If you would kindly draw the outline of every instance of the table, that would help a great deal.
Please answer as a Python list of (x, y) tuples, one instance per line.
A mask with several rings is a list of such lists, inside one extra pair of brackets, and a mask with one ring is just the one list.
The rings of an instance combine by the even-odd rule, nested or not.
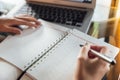
[[(111, 2), (111, 0), (97, 0), (97, 4), (95, 10), (92, 20), (93, 21), (101, 21), (99, 22), (107, 20), (109, 18), (109, 14)], [(14, 74), (12, 73), (17, 74), (14, 76), (19, 76), (17, 75), (21, 74), (21, 70), (19, 69), (17, 69), (17, 68), (10, 64), (6, 63), (6, 61), (0, 60), (0, 63), (1, 69), (7, 70), (5, 68), (5, 66), (9, 67), (11, 74)], [(26, 75), (25, 75), (22, 80), (28, 80), (26, 79), (31, 80), (27, 75)], [(11, 77), (11, 79), (9, 78), (11, 80), (15, 79)], [(104, 26), (103, 28), (100, 30), (104, 30)], [(104, 13), (104, 11), (105, 11), (105, 12)], [(2, 66), (1, 67), (1, 65), (2, 65)], [(10, 76), (10, 75), (9, 74), (9, 76)]]

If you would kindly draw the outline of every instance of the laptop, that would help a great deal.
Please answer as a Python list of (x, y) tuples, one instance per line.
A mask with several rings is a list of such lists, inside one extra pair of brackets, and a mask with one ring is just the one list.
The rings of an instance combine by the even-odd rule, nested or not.
[(26, 13), (31, 15), (34, 16), (34, 17), (39, 19), (40, 18), (47, 21), (52, 22), (56, 24), (63, 25), (61, 26), (66, 27), (72, 29), (76, 29), (81, 31), (85, 33), (87, 33), (89, 29), (89, 27), (91, 20), (94, 10), (96, 4), (96, 0), (26, 0), (26, 5), (21, 8), (22, 9), (17, 12), (20, 13)]

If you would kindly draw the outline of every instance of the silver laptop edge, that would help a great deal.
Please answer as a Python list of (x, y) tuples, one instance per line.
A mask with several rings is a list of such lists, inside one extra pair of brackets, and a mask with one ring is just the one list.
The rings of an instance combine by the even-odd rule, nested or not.
[[(93, 15), (93, 12), (94, 12), (95, 2), (96, 2), (96, 0), (93, 0), (93, 2), (91, 3), (91, 7), (87, 8), (88, 6), (84, 6), (83, 10), (85, 8), (85, 10), (88, 10), (88, 12), (84, 20), (83, 23), (81, 27), (71, 26), (70, 25), (62, 25), (61, 23), (60, 25), (62, 25), (63, 27), (68, 27), (68, 28), (75, 29), (82, 31), (82, 32), (87, 33), (89, 29), (89, 26), (91, 22), (91, 19)], [(14, 15), (22, 6), (26, 4), (26, 2), (23, 1), (24, 2), (19, 5), (19, 6), (16, 6), (16, 8), (14, 8), (13, 10), (8, 13), (8, 16)], [(27, 3), (32, 2), (34, 3), (33, 1), (35, 1), (35, 2), (39, 0), (27, 0)], [(36, 4), (40, 4), (40, 2)], [(87, 4), (90, 4), (90, 3), (87, 3)], [(55, 23), (55, 24), (58, 24), (58, 23)], [(86, 4), (85, 2), (84, 4)], [(93, 4), (94, 3), (94, 4)], [(51, 4), (50, 4), (51, 5)], [(81, 7), (80, 8), (81, 8)], [(86, 7), (86, 8), (85, 7)], [(79, 8), (78, 8), (79, 9)]]

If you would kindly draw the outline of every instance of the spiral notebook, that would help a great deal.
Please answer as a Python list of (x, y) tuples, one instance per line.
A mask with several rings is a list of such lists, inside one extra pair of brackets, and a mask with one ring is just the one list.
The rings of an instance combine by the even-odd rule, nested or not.
[(109, 49), (110, 50), (108, 54), (105, 54), (108, 56), (112, 58), (115, 58), (119, 50), (119, 49), (111, 45), (104, 42), (100, 41), (97, 39), (91, 37), (75, 29), (73, 30), (62, 29), (57, 25), (43, 21), (41, 21), (42, 25), (39, 29), (31, 30), (25, 30), (21, 35), (17, 35), (12, 37), (9, 37), (4, 41), (0, 44), (0, 57), (14, 65), (24, 71), (25, 69), (28, 74), (30, 74), (34, 79), (41, 80), (72, 80), (73, 78), (74, 70), (76, 62), (77, 57), (79, 53), (80, 47), (79, 45), (84, 45), (87, 41), (87, 43), (105, 46), (107, 46)]

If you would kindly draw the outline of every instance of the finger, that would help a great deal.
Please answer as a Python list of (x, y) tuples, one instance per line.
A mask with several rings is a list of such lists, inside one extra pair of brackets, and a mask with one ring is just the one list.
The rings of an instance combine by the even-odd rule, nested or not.
[(13, 25), (25, 25), (31, 27), (37, 27), (37, 25), (33, 23), (23, 20), (19, 19), (13, 19), (9, 22), (12, 22), (8, 24), (12, 26)]
[(26, 21), (35, 22), (36, 25), (40, 25), (41, 23), (36, 19), (32, 17), (17, 17), (15, 18), (21, 19)]
[[(91, 49), (96, 51), (99, 52), (100, 52), (103, 47), (104, 46), (97, 46), (95, 45), (90, 47)], [(92, 59), (97, 57), (97, 56), (93, 54), (91, 50), (88, 52), (88, 55), (91, 60)]]
[(28, 21), (33, 22), (35, 22), (36, 25), (40, 25), (41, 24), (38, 20), (31, 16), (25, 15), (23, 16), (18, 16), (14, 17), (16, 18)]
[(20, 15), (15, 15), (15, 17), (33, 17), (31, 15), (27, 14), (18, 14)]
[(96, 58), (97, 56), (93, 54), (91, 50), (89, 50), (88, 55), (89, 58), (92, 59)]
[(85, 59), (88, 58), (88, 52), (90, 48), (90, 45), (87, 45), (83, 46), (80, 50), (79, 57), (78, 55), (79, 59), (81, 57)]
[(8, 32), (16, 34), (20, 34), (21, 32), (21, 30), (17, 28), (13, 27), (6, 26), (6, 32)]
[(100, 52), (100, 51), (102, 48), (102, 46), (93, 45), (92, 47), (91, 45), (91, 49), (96, 50), (94, 51)]

